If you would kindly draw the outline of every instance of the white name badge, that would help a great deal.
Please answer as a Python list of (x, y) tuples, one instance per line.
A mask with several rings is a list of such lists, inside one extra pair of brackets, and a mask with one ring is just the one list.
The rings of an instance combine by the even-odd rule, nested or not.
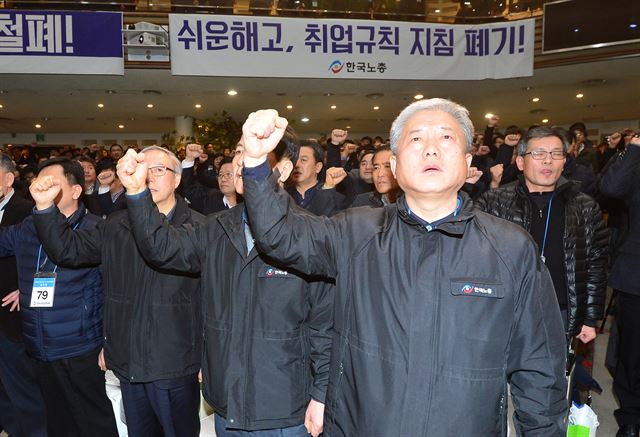
[(55, 291), (56, 275), (55, 273), (36, 273), (34, 276), (30, 307), (53, 307), (54, 295)]

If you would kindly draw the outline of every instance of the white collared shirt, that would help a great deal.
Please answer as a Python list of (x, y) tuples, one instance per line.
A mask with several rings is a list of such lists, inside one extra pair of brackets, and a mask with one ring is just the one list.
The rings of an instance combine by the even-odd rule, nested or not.
[(7, 204), (10, 200), (15, 192), (15, 191), (12, 187), (7, 195), (6, 194), (0, 203), (0, 223), (2, 222), (3, 214), (4, 214), (4, 210)]

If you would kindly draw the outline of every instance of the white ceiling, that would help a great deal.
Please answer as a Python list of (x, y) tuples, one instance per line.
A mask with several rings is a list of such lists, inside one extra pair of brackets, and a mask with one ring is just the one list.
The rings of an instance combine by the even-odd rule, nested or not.
[[(537, 69), (533, 77), (501, 80), (467, 81), (442, 81), (278, 79), (226, 77), (195, 77), (173, 76), (168, 69), (127, 69), (124, 76), (18, 75), (0, 74), (0, 133), (35, 133), (34, 123), (42, 123), (41, 133), (171, 132), (174, 128), (174, 117), (184, 115), (205, 118), (223, 110), (227, 111), (240, 122), (253, 110), (267, 107), (277, 109), (289, 119), (299, 133), (316, 134), (330, 131), (334, 127), (351, 126), (351, 132), (378, 134), (387, 133), (394, 116), (419, 93), (427, 97), (447, 97), (467, 106), (477, 127), (484, 125), (483, 115), (488, 112), (499, 114), (505, 124), (530, 125), (548, 117), (550, 124), (566, 124), (578, 120), (593, 122), (640, 119), (640, 57), (629, 58), (549, 68)], [(238, 95), (231, 97), (226, 94), (229, 89), (237, 89)], [(304, 116), (311, 118), (307, 124), (298, 121)], [(374, 93), (383, 95), (375, 99), (366, 96)], [(540, 97), (540, 102), (532, 104), (531, 97)], [(584, 93), (584, 99), (575, 99), (578, 92)], [(147, 109), (147, 103), (153, 103), (154, 109)], [(202, 104), (202, 109), (194, 109), (196, 103)], [(285, 109), (288, 104), (294, 105), (292, 110)], [(117, 129), (120, 123), (125, 125), (125, 129)], [(98, 110), (98, 102), (106, 106)], [(143, 90), (159, 91), (160, 95)], [(374, 111), (372, 106), (379, 106), (380, 110)], [(546, 109), (538, 114), (531, 111)]]

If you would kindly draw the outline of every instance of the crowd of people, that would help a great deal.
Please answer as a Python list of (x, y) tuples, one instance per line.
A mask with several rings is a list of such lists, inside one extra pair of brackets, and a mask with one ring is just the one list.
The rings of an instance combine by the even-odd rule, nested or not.
[(638, 436), (640, 425), (640, 329), (636, 309), (640, 309), (640, 289), (633, 279), (640, 250), (640, 189), (640, 136), (631, 130), (610, 133), (601, 141), (592, 141), (583, 122), (574, 123), (569, 129), (541, 126), (500, 128), (500, 117), (493, 116), (482, 133), (475, 131), (466, 108), (444, 99), (427, 99), (408, 105), (392, 124), (389, 137), (350, 139), (347, 131), (335, 128), (327, 139), (300, 139), (274, 109), (250, 113), (237, 144), (218, 152), (210, 145), (189, 144), (174, 153), (166, 147), (128, 148), (120, 146), (53, 149), (41, 157), (37, 148), (13, 147), (0, 154), (0, 295), (0, 422), (11, 436), (118, 436), (113, 408), (105, 392), (104, 373), (108, 368), (118, 377), (129, 436), (198, 436), (200, 392), (215, 412), (215, 432), (220, 437), (331, 436), (506, 435), (507, 397), (513, 397), (515, 427), (519, 435), (566, 436), (568, 376), (575, 342), (592, 343), (604, 317), (608, 283), (616, 295), (617, 358), (613, 385), (621, 407), (615, 413), (620, 437)]

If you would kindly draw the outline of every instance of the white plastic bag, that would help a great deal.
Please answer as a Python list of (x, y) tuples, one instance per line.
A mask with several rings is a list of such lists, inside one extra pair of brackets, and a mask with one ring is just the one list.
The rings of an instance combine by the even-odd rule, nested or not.
[(567, 434), (568, 437), (596, 437), (596, 431), (599, 424), (597, 416), (593, 410), (587, 404), (579, 405), (573, 402), (569, 412), (568, 423), (569, 424)]

